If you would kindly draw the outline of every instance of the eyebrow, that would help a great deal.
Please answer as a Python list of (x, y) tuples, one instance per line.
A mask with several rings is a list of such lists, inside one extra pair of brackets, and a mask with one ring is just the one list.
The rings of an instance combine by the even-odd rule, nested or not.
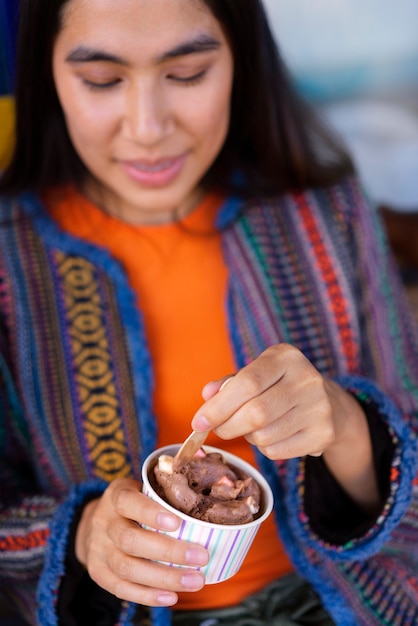
[[(199, 35), (193, 39), (186, 41), (156, 57), (155, 62), (159, 64), (172, 59), (186, 55), (206, 52), (219, 49), (221, 45), (220, 41), (209, 35)], [(124, 66), (130, 65), (125, 59), (116, 55), (106, 52), (102, 50), (85, 46), (78, 46), (69, 53), (66, 58), (66, 62), (74, 63), (107, 62), (118, 64)]]

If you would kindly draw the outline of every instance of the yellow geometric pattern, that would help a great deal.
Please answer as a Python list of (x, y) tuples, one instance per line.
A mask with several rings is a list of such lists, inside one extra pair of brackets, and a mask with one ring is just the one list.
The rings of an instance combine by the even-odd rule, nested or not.
[(94, 274), (94, 266), (81, 257), (68, 257), (61, 253), (57, 253), (58, 271), (63, 281), (70, 339), (78, 398), (83, 418), (84, 443), (88, 450), (88, 455), (93, 467), (93, 475), (108, 481), (131, 474), (128, 449), (125, 442), (120, 415), (120, 405), (115, 391), (114, 376), (111, 366), (111, 357), (102, 314), (100, 294)]

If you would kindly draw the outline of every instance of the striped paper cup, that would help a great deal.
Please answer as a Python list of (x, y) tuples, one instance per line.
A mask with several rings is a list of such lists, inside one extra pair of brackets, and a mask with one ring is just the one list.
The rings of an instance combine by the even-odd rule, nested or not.
[(182, 520), (179, 528), (175, 531), (164, 533), (173, 537), (203, 545), (208, 551), (210, 555), (209, 563), (203, 568), (197, 568), (204, 573), (206, 584), (218, 583), (228, 579), (238, 572), (245, 557), (261, 524), (269, 515), (273, 506), (273, 494), (267, 482), (258, 470), (234, 455), (214, 447), (204, 446), (206, 453), (216, 452), (222, 454), (225, 462), (241, 470), (257, 481), (262, 493), (260, 512), (256, 520), (240, 525), (224, 525), (212, 523), (196, 519), (176, 509), (162, 499), (155, 491), (149, 481), (149, 474), (155, 466), (159, 456), (164, 454), (174, 456), (181, 444), (177, 444), (158, 449), (148, 456), (143, 465), (142, 472), (143, 492)]

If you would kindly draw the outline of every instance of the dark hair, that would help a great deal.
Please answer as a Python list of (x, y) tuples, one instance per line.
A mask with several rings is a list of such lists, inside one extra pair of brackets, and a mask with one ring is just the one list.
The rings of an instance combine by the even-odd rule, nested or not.
[[(231, 122), (226, 141), (218, 157), (202, 181), (208, 189), (216, 187), (228, 192), (237, 189), (244, 195), (269, 195), (310, 186), (325, 186), (333, 183), (351, 171), (351, 161), (339, 144), (297, 92), (277, 49), (261, 0), (203, 0), (220, 23), (230, 43), (235, 63), (235, 72), (231, 108)], [(55, 38), (60, 29), (64, 6), (70, 0), (21, 0), (16, 93), (16, 138), (14, 155), (0, 182), (0, 190), (16, 192), (25, 189), (39, 191), (48, 187), (70, 183), (80, 186), (89, 174), (72, 145), (55, 88), (52, 73), (52, 53)]]

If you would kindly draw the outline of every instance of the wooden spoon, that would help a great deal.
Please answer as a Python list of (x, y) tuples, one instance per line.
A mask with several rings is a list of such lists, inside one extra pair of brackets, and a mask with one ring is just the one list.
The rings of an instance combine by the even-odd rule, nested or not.
[[(210, 431), (193, 431), (184, 442), (176, 454), (173, 461), (173, 470), (178, 472), (196, 453), (204, 443)], [(224, 381), (218, 391), (218, 394), (223, 388), (233, 377), (231, 376)]]

